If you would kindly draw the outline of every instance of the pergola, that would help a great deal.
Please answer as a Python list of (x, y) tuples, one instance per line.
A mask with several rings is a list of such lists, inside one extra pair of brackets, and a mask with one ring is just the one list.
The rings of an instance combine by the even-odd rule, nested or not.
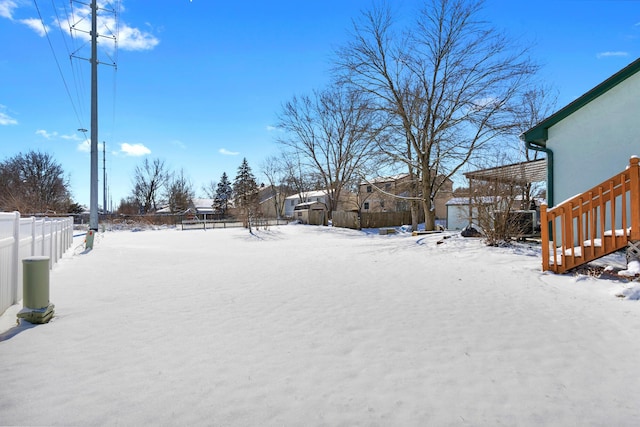
[(470, 180), (486, 181), (491, 182), (498, 182), (508, 184), (521, 185), (523, 186), (531, 183), (542, 182), (546, 181), (547, 177), (547, 164), (546, 159), (540, 159), (501, 166), (464, 173), (465, 177)]
[(479, 170), (464, 173), (464, 175), (469, 181), (469, 207), (468, 205), (469, 224), (471, 224), (473, 219), (472, 195), (474, 194), (473, 185), (473, 181), (479, 181), (491, 183), (497, 183), (510, 186), (521, 187), (523, 191), (522, 198), (523, 203), (528, 204), (529, 202), (525, 188), (529, 187), (532, 183), (546, 182), (547, 178), (547, 163), (546, 159), (535, 160), (522, 162)]

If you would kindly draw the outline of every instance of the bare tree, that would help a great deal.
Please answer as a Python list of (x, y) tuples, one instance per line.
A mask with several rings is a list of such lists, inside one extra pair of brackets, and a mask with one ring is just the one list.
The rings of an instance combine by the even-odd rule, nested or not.
[(218, 184), (213, 180), (210, 181), (210, 182), (202, 186), (202, 189), (207, 197), (211, 199), (213, 199), (216, 197), (217, 189)]
[(303, 202), (305, 199), (305, 194), (317, 188), (315, 182), (318, 180), (314, 179), (312, 171), (302, 163), (299, 152), (283, 152), (282, 157), (283, 166), (285, 170), (287, 185), (291, 190), (291, 194), (297, 193), (299, 198), (299, 202)]
[(526, 50), (519, 50), (509, 42), (508, 38), (477, 18), (483, 1), (469, 0), (427, 0), (414, 23), (403, 31), (396, 31), (391, 11), (383, 6), (363, 13), (362, 20), (354, 24), (353, 41), (338, 51), (337, 68), (346, 82), (367, 93), (376, 101), (378, 109), (388, 115), (396, 135), (380, 147), (395, 160), (404, 163), (417, 185), (414, 195), (424, 204), (427, 230), (435, 228), (434, 198), (440, 189), (438, 184), (453, 176), (477, 151), (488, 147), (495, 137), (513, 129), (513, 112), (511, 105), (527, 78), (537, 70), (526, 56)]
[(302, 162), (303, 168), (315, 172), (321, 182), (323, 189), (327, 191), (329, 212), (335, 211), (342, 191), (376, 153), (374, 146), (377, 126), (374, 126), (375, 119), (364, 92), (352, 90), (336, 85), (325, 90), (316, 92), (311, 96), (295, 97), (284, 105), (279, 117), (279, 125), (286, 133), (284, 137), (279, 138), (278, 142), (292, 151), (297, 159)]
[(285, 213), (285, 205), (286, 197), (293, 192), (291, 185), (291, 173), (288, 167), (286, 155), (283, 152), (280, 157), (276, 156), (270, 156), (265, 159), (261, 166), (261, 172), (266, 177), (273, 194), (272, 200), (277, 218), (283, 217)]
[(186, 211), (192, 203), (194, 196), (193, 187), (189, 179), (186, 177), (182, 168), (179, 173), (172, 176), (168, 180), (166, 196), (171, 213), (177, 213)]
[(50, 154), (33, 151), (29, 151), (25, 154), (21, 153), (0, 163), (0, 210), (17, 210), (24, 213), (44, 213), (48, 211), (67, 212), (72, 204), (68, 181), (60, 164), (56, 162)]
[[(519, 101), (515, 108), (516, 114), (516, 128), (518, 136), (532, 128), (545, 119), (554, 112), (557, 102), (557, 91), (554, 90), (547, 86), (538, 86), (526, 91), (520, 96)], [(518, 138), (518, 151), (523, 153), (523, 155), (527, 161), (536, 159), (540, 151), (527, 150)]]
[(143, 208), (145, 213), (157, 210), (158, 198), (161, 194), (162, 189), (166, 186), (169, 178), (169, 174), (163, 161), (159, 159), (155, 159), (151, 162), (146, 158), (141, 166), (137, 166), (134, 172), (133, 187), (133, 196)]

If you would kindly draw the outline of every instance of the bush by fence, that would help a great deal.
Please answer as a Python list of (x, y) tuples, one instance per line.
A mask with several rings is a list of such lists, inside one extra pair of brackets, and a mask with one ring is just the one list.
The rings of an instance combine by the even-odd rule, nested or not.
[(0, 213), (0, 315), (9, 307), (22, 299), (22, 259), (31, 256), (48, 256), (50, 260), (50, 268), (58, 261), (65, 251), (71, 247), (73, 238), (73, 218), (37, 218), (33, 217), (21, 218), (18, 212), (11, 213)]

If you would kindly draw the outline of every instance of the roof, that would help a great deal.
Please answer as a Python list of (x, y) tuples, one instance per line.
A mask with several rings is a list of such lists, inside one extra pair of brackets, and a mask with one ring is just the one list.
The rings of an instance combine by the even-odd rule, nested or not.
[(201, 209), (211, 209), (214, 203), (214, 199), (210, 199), (194, 198), (192, 201), (195, 208), (200, 210)]
[(328, 193), (324, 190), (317, 190), (315, 191), (311, 191), (303, 192), (301, 197), (300, 198), (301, 194), (297, 193), (286, 198), (287, 200), (292, 199), (308, 199), (312, 197), (325, 197)]
[(538, 124), (523, 133), (522, 139), (527, 142), (542, 146), (546, 146), (546, 142), (548, 138), (548, 129), (592, 101), (635, 74), (640, 70), (640, 58), (639, 58), (580, 97)]
[(377, 183), (394, 182), (405, 178), (409, 176), (409, 174), (407, 173), (402, 173), (400, 174), (388, 176), (377, 177), (367, 181), (363, 181), (360, 185), (364, 185), (372, 183), (374, 184)]
[(540, 159), (531, 161), (517, 163), (464, 173), (464, 176), (468, 179), (516, 184), (517, 185), (522, 185), (534, 182), (544, 182), (547, 178), (547, 163), (546, 159)]

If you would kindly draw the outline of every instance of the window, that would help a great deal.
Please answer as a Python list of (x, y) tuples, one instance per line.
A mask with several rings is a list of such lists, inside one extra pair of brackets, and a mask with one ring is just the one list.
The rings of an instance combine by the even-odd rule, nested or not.
[(366, 189), (367, 194), (368, 193), (371, 193), (372, 191), (372, 186), (370, 185), (368, 185)]
[(380, 207), (383, 208), (384, 208), (385, 204), (384, 200), (382, 200), (378, 203), (380, 203)]
[(365, 202), (363, 207), (365, 211), (366, 210), (369, 210), (369, 202)]
[(385, 190), (388, 191), (391, 189), (391, 183), (386, 183), (385, 186)]

